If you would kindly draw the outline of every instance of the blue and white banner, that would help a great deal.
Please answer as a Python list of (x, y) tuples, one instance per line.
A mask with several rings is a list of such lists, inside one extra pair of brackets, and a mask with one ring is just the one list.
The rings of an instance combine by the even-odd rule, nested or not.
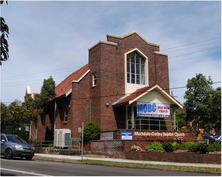
[(170, 105), (166, 104), (149, 103), (141, 102), (137, 102), (137, 117), (158, 117), (169, 118), (170, 116)]

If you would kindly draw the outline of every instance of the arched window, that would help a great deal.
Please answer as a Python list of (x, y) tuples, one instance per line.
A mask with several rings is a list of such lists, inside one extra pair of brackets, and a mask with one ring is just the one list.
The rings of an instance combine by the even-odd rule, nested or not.
[(136, 84), (145, 85), (145, 58), (138, 53), (134, 51), (134, 52), (127, 54), (127, 83)]

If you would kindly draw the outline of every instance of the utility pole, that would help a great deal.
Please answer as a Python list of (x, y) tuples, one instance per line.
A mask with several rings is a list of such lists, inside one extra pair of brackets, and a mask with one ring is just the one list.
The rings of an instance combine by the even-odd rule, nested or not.
[[(176, 130), (176, 121), (175, 110), (175, 106), (173, 106), (173, 112), (174, 126), (174, 130)], [(176, 97), (178, 96), (173, 96), (173, 91), (171, 91), (171, 95), (172, 97)]]

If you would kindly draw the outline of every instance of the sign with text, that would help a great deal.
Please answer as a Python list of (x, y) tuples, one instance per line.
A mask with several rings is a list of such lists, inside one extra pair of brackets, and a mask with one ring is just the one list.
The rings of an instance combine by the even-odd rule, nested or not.
[(137, 102), (137, 117), (160, 117), (169, 118), (170, 116), (170, 105), (166, 104), (150, 103), (141, 102)]
[(185, 133), (177, 132), (134, 132), (134, 136), (146, 136), (150, 137), (148, 136), (155, 137), (180, 137), (178, 136), (183, 137), (185, 136)]
[(132, 140), (132, 132), (122, 132), (122, 139), (125, 140)]

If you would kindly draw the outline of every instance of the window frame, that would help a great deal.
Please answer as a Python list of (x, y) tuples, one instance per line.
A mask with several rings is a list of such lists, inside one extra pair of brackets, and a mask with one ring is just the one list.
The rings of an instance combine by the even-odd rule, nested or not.
[(145, 78), (145, 63), (146, 59), (141, 54), (136, 51), (132, 51), (134, 52), (131, 52), (126, 55), (127, 57), (127, 79), (127, 83), (131, 84), (146, 85)]
[[(124, 54), (125, 60), (124, 58), (125, 62), (124, 60), (125, 66), (125, 83), (126, 89), (125, 87), (125, 91), (127, 94), (129, 90), (133, 90), (129, 88), (128, 90), (127, 87), (131, 87), (132, 86), (138, 89), (139, 88), (146, 86), (149, 86), (149, 80), (148, 65), (148, 57), (144, 54), (137, 48), (135, 48), (129, 51)], [(145, 59), (144, 67), (145, 73), (144, 77), (145, 83), (144, 85), (142, 84), (131, 83), (127, 82), (127, 55), (131, 53), (134, 53), (132, 52), (136, 52), (140, 55)]]
[(64, 110), (64, 123), (67, 123), (68, 121), (68, 110)]
[(97, 85), (97, 76), (95, 71), (92, 76), (92, 87), (96, 87)]

